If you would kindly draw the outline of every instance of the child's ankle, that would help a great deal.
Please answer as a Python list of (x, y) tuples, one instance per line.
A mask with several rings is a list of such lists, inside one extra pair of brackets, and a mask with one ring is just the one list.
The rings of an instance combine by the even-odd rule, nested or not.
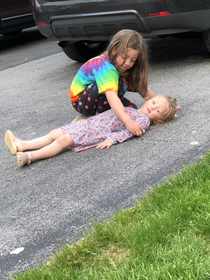
[(16, 146), (17, 152), (24, 152), (24, 150), (22, 146), (22, 141), (18, 139), (18, 145)]

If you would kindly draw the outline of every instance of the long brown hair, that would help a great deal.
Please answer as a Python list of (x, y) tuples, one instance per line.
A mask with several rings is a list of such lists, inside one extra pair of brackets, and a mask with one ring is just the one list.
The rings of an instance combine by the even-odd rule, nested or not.
[[(128, 82), (129, 86), (129, 90), (134, 91), (141, 92), (141, 95), (144, 96), (146, 95), (148, 84), (148, 77), (147, 68), (148, 60), (147, 53), (148, 51), (147, 46), (142, 36), (137, 32), (133, 30), (127, 29), (123, 29), (114, 35), (108, 46), (107, 51), (110, 58), (112, 62), (115, 66), (119, 72), (120, 76), (125, 77)], [(115, 61), (118, 56), (126, 52), (128, 48), (130, 48), (138, 51), (139, 55), (132, 68), (128, 69), (127, 74), (121, 72), (119, 68), (115, 65)], [(124, 60), (125, 63), (126, 56)]]

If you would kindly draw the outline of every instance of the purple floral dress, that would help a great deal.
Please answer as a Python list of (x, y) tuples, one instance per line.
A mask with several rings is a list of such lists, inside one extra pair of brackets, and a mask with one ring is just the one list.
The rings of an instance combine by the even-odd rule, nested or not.
[[(62, 131), (66, 134), (70, 134), (74, 142), (75, 146), (70, 148), (77, 152), (97, 146), (98, 144), (106, 139), (110, 139), (113, 143), (122, 142), (133, 137), (133, 136), (127, 129), (123, 121), (114, 113), (112, 109), (110, 109), (96, 116), (91, 117), (87, 119), (77, 121), (69, 124), (65, 126), (61, 127)], [(140, 112), (136, 109), (128, 107), (126, 107), (125, 110), (131, 117), (134, 120), (145, 130), (149, 127), (150, 123), (149, 118), (145, 115)]]

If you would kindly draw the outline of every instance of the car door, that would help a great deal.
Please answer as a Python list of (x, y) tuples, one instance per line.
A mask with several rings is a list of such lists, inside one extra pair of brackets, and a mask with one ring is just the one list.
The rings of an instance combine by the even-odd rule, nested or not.
[(30, 11), (30, 5), (29, 0), (0, 0), (0, 17), (1, 19), (6, 18), (12, 17), (20, 15), (29, 13)]

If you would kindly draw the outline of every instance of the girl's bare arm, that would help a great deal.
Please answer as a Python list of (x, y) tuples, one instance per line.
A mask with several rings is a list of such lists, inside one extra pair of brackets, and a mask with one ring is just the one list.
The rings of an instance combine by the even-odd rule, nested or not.
[(143, 132), (143, 130), (139, 124), (138, 124), (134, 121), (132, 119), (126, 111), (122, 103), (117, 94), (117, 92), (112, 91), (108, 91), (105, 93), (110, 106), (118, 117), (124, 122), (127, 128), (132, 134), (137, 136), (141, 136)]
[(154, 94), (152, 90), (148, 87), (147, 89), (146, 96), (147, 97), (153, 96)]

